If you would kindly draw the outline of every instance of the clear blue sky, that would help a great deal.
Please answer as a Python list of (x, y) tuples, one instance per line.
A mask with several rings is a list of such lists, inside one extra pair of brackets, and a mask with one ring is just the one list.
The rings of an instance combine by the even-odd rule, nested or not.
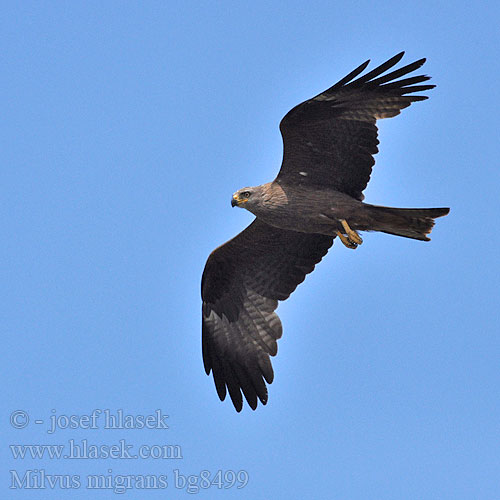
[[(88, 491), (84, 480), (88, 474), (167, 476), (168, 489), (128, 490), (123, 498), (189, 498), (186, 489), (175, 488), (174, 469), (185, 475), (244, 470), (250, 478), (245, 488), (199, 490), (198, 498), (389, 500), (467, 499), (496, 500), (500, 497), (500, 365), (499, 272), (498, 29), (499, 9), (495, 2), (383, 2), (363, 1), (219, 2), (174, 0), (138, 2), (3, 2), (1, 20), (0, 103), (2, 334), (2, 499), (116, 499), (113, 490)], [(372, 203), (399, 206), (451, 206), (451, 215), (439, 221), (428, 244), (380, 234), (365, 234), (364, 244), (354, 252), (336, 244), (316, 270), (278, 310), (284, 326), (268, 406), (236, 414), (230, 402), (220, 403), (201, 362), (200, 276), (209, 252), (244, 228), (253, 216), (230, 207), (230, 195), (238, 188), (272, 180), (282, 160), (278, 121), (293, 106), (328, 87), (365, 60), (381, 63), (403, 49), (406, 63), (427, 56), (424, 71), (437, 86), (430, 99), (381, 124), (381, 149), (365, 199)], [(70, 439), (90, 444), (179, 445), (183, 459), (14, 459), (7, 444), (68, 444)], [(146, 416), (158, 409), (168, 415), (169, 429), (105, 430), (100, 419), (96, 429), (63, 429), (47, 434), (51, 415), (90, 415), (95, 408)], [(81, 486), (71, 489), (9, 490), (11, 471), (80, 476)], [(24, 429), (13, 429), (8, 420), (15, 409), (26, 411), (31, 419)]]

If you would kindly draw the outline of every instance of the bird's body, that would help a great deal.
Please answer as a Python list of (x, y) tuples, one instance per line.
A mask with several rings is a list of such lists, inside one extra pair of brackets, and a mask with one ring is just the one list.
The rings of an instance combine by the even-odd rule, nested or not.
[(329, 188), (319, 189), (306, 186), (298, 186), (292, 189), (285, 184), (272, 182), (259, 186), (243, 189), (252, 193), (250, 199), (240, 206), (246, 209), (271, 226), (286, 229), (307, 233), (314, 233), (330, 235), (335, 234), (334, 228), (342, 228), (337, 221), (356, 211), (354, 207), (362, 206), (362, 203), (342, 193)]
[(268, 396), (265, 382), (271, 383), (274, 376), (269, 356), (277, 354), (277, 342), (282, 333), (281, 323), (275, 311), (279, 300), (285, 300), (328, 251), (337, 235), (346, 247), (355, 248), (363, 242), (357, 231), (378, 231), (428, 242), (435, 218), (448, 214), (449, 208), (428, 208), (406, 209), (376, 206), (363, 202), (363, 192), (369, 180), (378, 148), (376, 120), (395, 116), (412, 103), (428, 98), (413, 93), (432, 89), (433, 85), (418, 85), (430, 78), (426, 76), (414, 76), (396, 80), (422, 66), (425, 58), (383, 75), (403, 57), (402, 52), (373, 70), (355, 79), (367, 66), (368, 60), (326, 91), (294, 107), (281, 121), (280, 127), (284, 143), (283, 163), (275, 181), (260, 186), (243, 188), (233, 195), (231, 205), (247, 209), (256, 216), (254, 222), (238, 235), (212, 252), (207, 261), (202, 278), (203, 317), (202, 324), (202, 342), (204, 366), (207, 374), (212, 371), (218, 395), (223, 401), (227, 390), (237, 411), (242, 409), (242, 392), (251, 408), (256, 409), (258, 399), (266, 405)]
[(428, 240), (426, 235), (432, 227), (431, 220), (426, 225), (423, 220), (435, 218), (448, 213), (447, 208), (427, 209), (403, 209), (370, 205), (330, 188), (314, 188), (307, 186), (299, 186), (289, 187), (285, 184), (274, 181), (260, 186), (244, 188), (240, 191), (252, 193), (248, 201), (240, 205), (268, 224), (274, 227), (306, 233), (320, 234), (333, 236), (344, 230), (341, 220), (348, 221), (350, 228), (356, 231), (378, 231), (423, 240)]

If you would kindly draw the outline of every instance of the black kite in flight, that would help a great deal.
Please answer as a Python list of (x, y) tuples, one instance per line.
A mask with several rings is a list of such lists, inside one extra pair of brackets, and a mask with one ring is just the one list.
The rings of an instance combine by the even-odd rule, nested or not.
[(275, 311), (279, 300), (285, 300), (314, 268), (331, 246), (336, 235), (347, 248), (355, 248), (363, 242), (357, 231), (376, 231), (426, 241), (436, 218), (448, 214), (449, 208), (407, 209), (383, 207), (363, 203), (363, 192), (369, 180), (378, 144), (376, 120), (395, 116), (412, 103), (428, 98), (414, 93), (430, 90), (435, 85), (423, 84), (430, 77), (421, 75), (398, 79), (421, 67), (425, 58), (383, 75), (402, 59), (403, 51), (375, 69), (355, 79), (368, 66), (368, 60), (329, 89), (293, 108), (281, 121), (280, 128), (284, 145), (283, 162), (275, 181), (259, 186), (240, 189), (232, 197), (231, 205), (246, 208), (257, 218), (241, 233), (212, 252), (207, 261), (202, 277), (202, 346), (204, 367), (207, 374), (212, 373), (219, 398), (224, 401), (227, 389), (237, 411), (242, 410), (242, 392), (251, 408), (255, 409), (259, 400), (265, 405), (268, 398), (266, 382), (270, 384), (274, 377), (270, 357), (277, 354), (277, 340), (282, 336), (282, 325)]

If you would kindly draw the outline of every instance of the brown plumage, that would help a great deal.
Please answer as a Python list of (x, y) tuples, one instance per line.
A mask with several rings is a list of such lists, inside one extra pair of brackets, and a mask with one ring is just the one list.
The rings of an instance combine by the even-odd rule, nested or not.
[(271, 383), (274, 376), (269, 356), (277, 354), (277, 341), (282, 333), (281, 323), (275, 311), (279, 300), (285, 300), (314, 268), (331, 246), (336, 235), (348, 248), (356, 248), (362, 241), (356, 231), (377, 231), (426, 241), (436, 218), (448, 214), (449, 208), (431, 208), (403, 209), (363, 204), (363, 192), (369, 180), (378, 143), (376, 119), (396, 116), (404, 107), (428, 97), (411, 94), (432, 89), (434, 85), (423, 84), (430, 77), (416, 76), (395, 80), (421, 67), (425, 58), (386, 74), (381, 75), (400, 61), (404, 53), (400, 53), (375, 69), (356, 79), (368, 65), (367, 61), (326, 91), (292, 109), (282, 120), (280, 126), (284, 144), (283, 162), (275, 181), (260, 186), (244, 188), (234, 193), (231, 204), (245, 208), (256, 215), (256, 220), (237, 236), (212, 252), (206, 264), (202, 280), (202, 340), (203, 360), (206, 373), (212, 372), (219, 398), (224, 401), (227, 390), (237, 411), (242, 409), (242, 392), (252, 410), (257, 407), (258, 399), (266, 405), (268, 395), (265, 382)]

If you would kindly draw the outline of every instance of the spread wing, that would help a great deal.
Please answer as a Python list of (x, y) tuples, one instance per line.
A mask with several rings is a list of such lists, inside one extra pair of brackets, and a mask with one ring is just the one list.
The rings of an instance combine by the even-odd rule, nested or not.
[(275, 312), (279, 300), (285, 300), (314, 268), (332, 245), (333, 237), (315, 234), (307, 234), (275, 228), (257, 219), (234, 238), (212, 252), (207, 261), (202, 277), (202, 346), (204, 367), (207, 374), (212, 371), (217, 392), (221, 400), (225, 399), (227, 389), (237, 412), (242, 409), (242, 391), (251, 408), (256, 409), (259, 398), (262, 404), (266, 404), (268, 395), (265, 382), (272, 383), (274, 374), (269, 357), (277, 354), (277, 341), (282, 335), (281, 321)]
[(306, 184), (332, 188), (361, 200), (375, 162), (373, 155), (378, 152), (377, 128), (375, 124), (377, 119), (393, 117), (413, 102), (424, 100), (426, 96), (410, 94), (431, 89), (435, 85), (417, 85), (430, 79), (423, 75), (397, 79), (420, 68), (424, 64), (425, 58), (381, 76), (400, 61), (404, 54), (403, 51), (373, 70), (355, 79), (367, 66), (369, 61), (365, 62), (333, 86), (315, 97), (300, 104), (287, 113), (280, 125), (284, 146), (283, 162), (276, 180), (288, 184)]

